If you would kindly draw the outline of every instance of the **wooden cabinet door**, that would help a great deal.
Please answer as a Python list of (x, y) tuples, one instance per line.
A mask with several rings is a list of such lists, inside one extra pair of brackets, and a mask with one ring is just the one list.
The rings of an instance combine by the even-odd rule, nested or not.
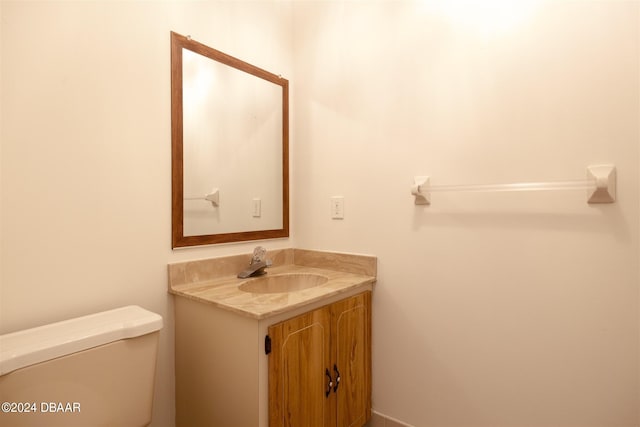
[(330, 379), (326, 374), (331, 361), (330, 331), (331, 325), (331, 314), (328, 308), (324, 307), (288, 320), (272, 326), (268, 329), (272, 351), (269, 357), (269, 427), (335, 427), (335, 408), (332, 394), (326, 395)]
[(371, 292), (366, 292), (271, 326), (267, 331), (271, 341), (271, 352), (269, 356), (269, 427), (361, 427), (370, 419), (371, 407)]
[(332, 323), (333, 343), (335, 347), (335, 362), (333, 377), (341, 376), (336, 393), (336, 413), (337, 427), (361, 427), (369, 420), (371, 412), (371, 301), (371, 292), (366, 292), (332, 304)]

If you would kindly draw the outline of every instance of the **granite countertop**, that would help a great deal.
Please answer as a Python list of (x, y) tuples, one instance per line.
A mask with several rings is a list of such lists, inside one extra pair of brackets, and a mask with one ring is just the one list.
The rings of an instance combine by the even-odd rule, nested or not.
[[(376, 258), (368, 256), (291, 249), (269, 252), (268, 256), (273, 256), (273, 266), (266, 269), (267, 274), (258, 278), (238, 279), (235, 274), (242, 269), (237, 266), (248, 266), (247, 256), (228, 257), (169, 265), (169, 293), (188, 298), (229, 310), (256, 319), (263, 319), (329, 298), (339, 294), (353, 291), (359, 288), (363, 290), (369, 289), (376, 280)], [(327, 281), (321, 285), (296, 291), (277, 293), (254, 293), (241, 290), (239, 286), (248, 281), (283, 274), (312, 274), (326, 277)]]

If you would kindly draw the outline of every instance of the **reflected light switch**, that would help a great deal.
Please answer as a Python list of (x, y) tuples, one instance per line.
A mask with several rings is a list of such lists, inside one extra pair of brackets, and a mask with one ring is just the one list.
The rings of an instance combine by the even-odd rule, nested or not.
[(252, 216), (255, 217), (260, 217), (261, 215), (261, 199), (259, 198), (254, 198), (252, 201)]

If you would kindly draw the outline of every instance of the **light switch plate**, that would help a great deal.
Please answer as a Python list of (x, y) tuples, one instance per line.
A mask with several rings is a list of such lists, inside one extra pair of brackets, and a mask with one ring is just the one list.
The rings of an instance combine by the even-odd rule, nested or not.
[(344, 196), (335, 196), (331, 198), (331, 219), (344, 219)]
[(259, 198), (254, 198), (252, 201), (252, 216), (258, 218), (256, 217), (261, 217), (261, 199)]

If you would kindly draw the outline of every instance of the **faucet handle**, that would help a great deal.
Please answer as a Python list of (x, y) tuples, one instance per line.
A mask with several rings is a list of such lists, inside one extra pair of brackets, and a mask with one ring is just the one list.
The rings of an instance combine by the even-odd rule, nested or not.
[(253, 254), (252, 263), (255, 262), (261, 262), (265, 260), (266, 254), (266, 250), (263, 246), (259, 246), (254, 249)]

